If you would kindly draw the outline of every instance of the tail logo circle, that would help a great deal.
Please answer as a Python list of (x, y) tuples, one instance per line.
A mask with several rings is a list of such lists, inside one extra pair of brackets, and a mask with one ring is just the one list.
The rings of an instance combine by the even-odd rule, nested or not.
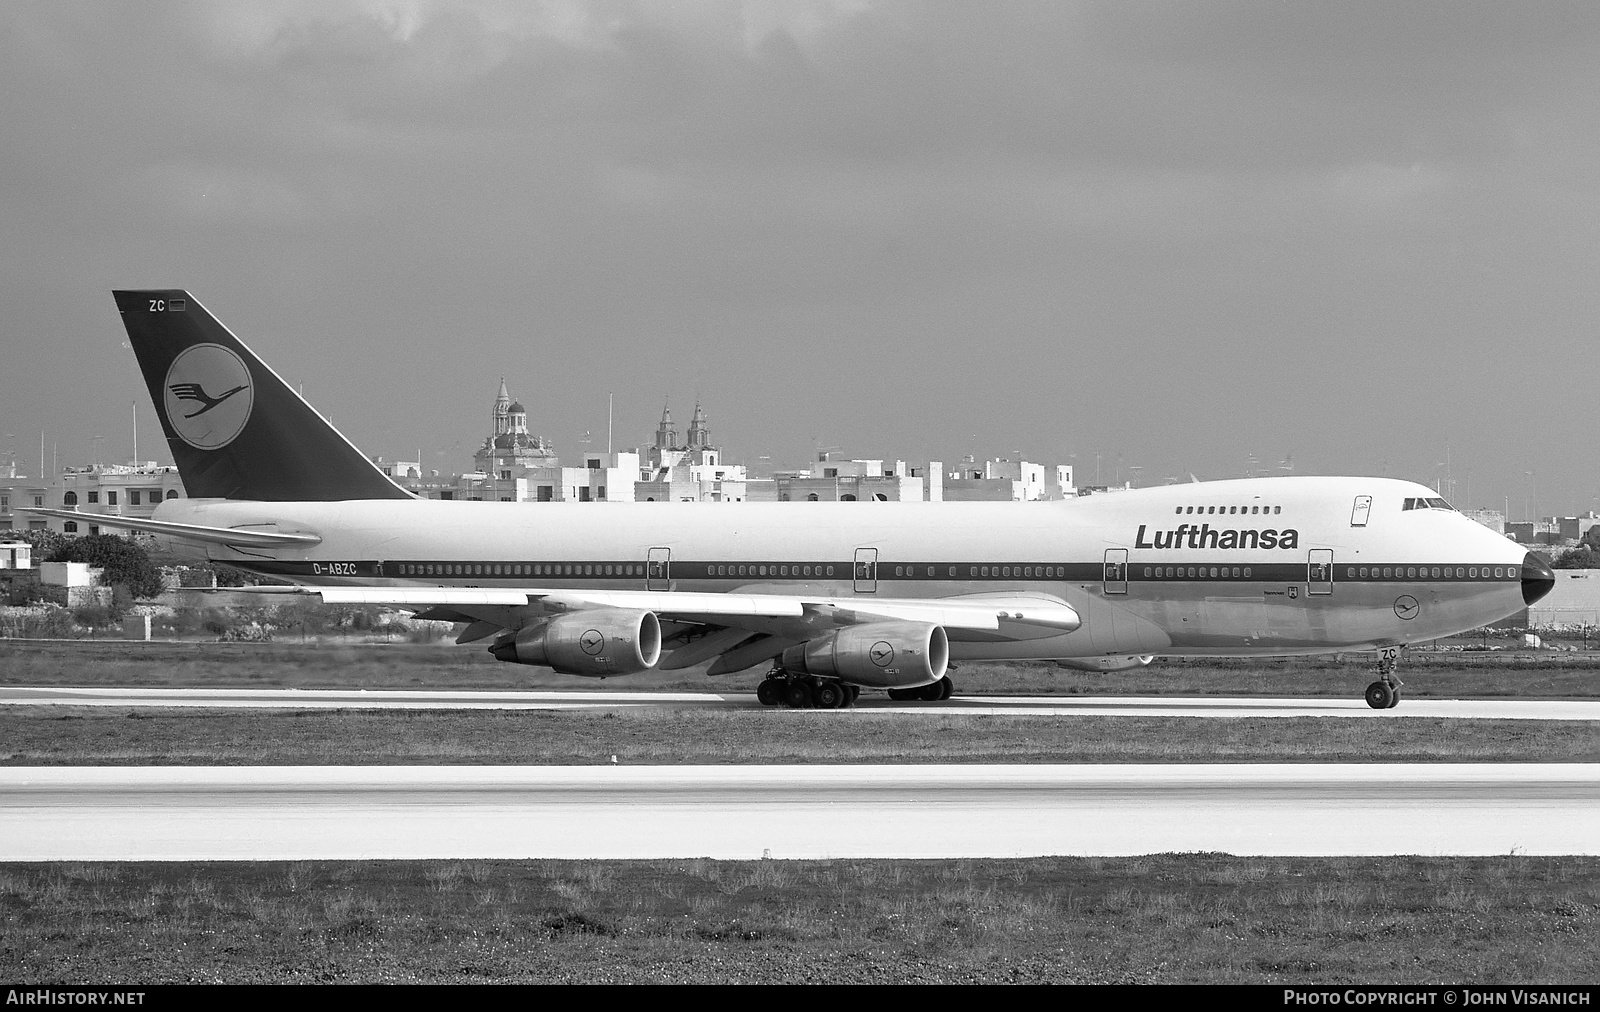
[(209, 451), (224, 448), (238, 436), (248, 421), (253, 407), (253, 381), (244, 362), (234, 351), (217, 344), (207, 343), (190, 346), (178, 355), (168, 370), (164, 384), (164, 408), (168, 422), (181, 439), (196, 449)]

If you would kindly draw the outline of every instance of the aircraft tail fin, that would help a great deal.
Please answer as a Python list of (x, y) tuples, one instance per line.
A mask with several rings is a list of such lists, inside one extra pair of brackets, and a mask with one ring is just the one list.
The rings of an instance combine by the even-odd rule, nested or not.
[(114, 297), (189, 497), (277, 501), (332, 501), (413, 497), (393, 482), (189, 294), (181, 289), (114, 291)]

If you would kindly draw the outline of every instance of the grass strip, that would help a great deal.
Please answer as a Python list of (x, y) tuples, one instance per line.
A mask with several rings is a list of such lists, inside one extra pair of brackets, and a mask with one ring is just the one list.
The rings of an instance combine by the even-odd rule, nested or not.
[(1592, 981), (1600, 976), (1600, 858), (1254, 858), (1193, 854), (1127, 858), (918, 861), (578, 861), (0, 864), (0, 976), (36, 982), (693, 982), (697, 983), (1222, 982), (1289, 984)]
[(224, 710), (142, 709), (123, 712), (94, 707), (0, 707), (0, 765), (597, 764), (611, 761), (638, 764), (834, 763), (1291, 762), (1600, 762), (1600, 733), (1591, 722), (1453, 719), (1239, 718), (966, 715), (914, 716), (856, 711), (702, 710), (659, 707), (580, 711), (336, 710)]
[[(650, 691), (751, 691), (762, 672), (756, 669), (733, 676), (708, 678), (703, 667), (673, 672), (654, 671), (601, 681), (492, 660), (481, 645), (419, 644), (345, 641), (244, 643), (185, 641), (130, 642), (115, 640), (46, 641), (0, 640), (0, 685), (238, 688), (511, 689), (609, 688)], [(1376, 672), (1371, 654), (1349, 654), (1340, 656), (1242, 659), (1158, 660), (1146, 669), (1099, 674), (1060, 668), (1049, 662), (989, 662), (964, 664), (951, 674), (961, 692), (1010, 694), (1326, 696), (1357, 699)], [(1593, 698), (1600, 695), (1600, 652), (1511, 652), (1409, 651), (1400, 665), (1408, 698)]]

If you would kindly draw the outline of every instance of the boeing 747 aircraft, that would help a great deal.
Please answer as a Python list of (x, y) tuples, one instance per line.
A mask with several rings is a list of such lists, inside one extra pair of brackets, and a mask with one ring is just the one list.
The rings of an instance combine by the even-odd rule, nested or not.
[(1113, 671), (1148, 664), (1152, 657), (1289, 655), (1371, 650), (1378, 654), (1378, 676), (1365, 691), (1371, 707), (1393, 707), (1401, 695), (1394, 662), (1403, 646), (1469, 630), (1518, 612), (1550, 591), (1554, 574), (1538, 557), (1458, 513), (1426, 486), (1398, 480), (1345, 477), (1282, 477), (1176, 485), (1042, 503), (540, 504), (424, 500), (393, 483), (187, 292), (173, 289), (113, 293), (189, 497), (166, 500), (148, 521), (96, 513), (97, 525), (154, 532), (199, 557), (286, 582), (327, 602), (393, 605), (466, 626), (458, 641), (489, 639), (496, 659), (599, 677), (708, 664), (712, 676), (769, 665), (757, 693), (766, 705), (847, 707), (862, 687), (887, 689), (895, 698), (945, 699), (951, 661), (1036, 658), (1090, 670)]

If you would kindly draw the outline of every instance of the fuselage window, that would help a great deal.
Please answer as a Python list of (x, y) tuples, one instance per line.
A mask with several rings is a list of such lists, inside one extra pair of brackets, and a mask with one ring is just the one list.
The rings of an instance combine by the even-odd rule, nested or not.
[(1456, 567), (1455, 574), (1457, 579), (1461, 579), (1465, 578), (1466, 572), (1465, 567)]
[(1144, 567), (1143, 575), (1148, 578), (1152, 576), (1152, 567)]
[(1431, 577), (1435, 579), (1439, 578), (1441, 575), (1441, 570), (1437, 567), (1433, 567), (1431, 570)]
[(1495, 579), (1503, 578), (1503, 571), (1502, 567), (1495, 567), (1494, 570), (1493, 575)]
[(1237, 567), (1232, 567), (1232, 578), (1239, 578), (1241, 575), (1240, 569)]
[(1191, 506), (1186, 508), (1186, 513), (1193, 514), (1195, 507)]
[(1368, 576), (1368, 567), (1360, 567), (1359, 572), (1359, 577), (1365, 580)]
[(1250, 578), (1252, 572), (1250, 567), (1244, 567), (1243, 572), (1244, 578)]
[(827, 566), (826, 569), (825, 575), (832, 576), (834, 567), (832, 566)]
[(1215, 514), (1216, 512), (1216, 506), (1211, 506), (1213, 507), (1208, 507), (1206, 511), (1208, 515)]
[(1228, 510), (1229, 514), (1235, 514), (1238, 512), (1238, 508), (1235, 506), (1231, 506)]
[(1470, 567), (1468, 570), (1468, 577), (1472, 579), (1478, 579), (1478, 571), (1477, 567)]
[(1187, 576), (1190, 578), (1194, 578), (1196, 574), (1195, 573), (1195, 567), (1187, 567)]
[(1175, 513), (1179, 514), (1183, 514), (1183, 507), (1180, 506), (1175, 508)]
[(758, 575), (762, 576), (766, 576), (768, 571), (766, 566), (761, 566), (757, 568), (759, 569)]

